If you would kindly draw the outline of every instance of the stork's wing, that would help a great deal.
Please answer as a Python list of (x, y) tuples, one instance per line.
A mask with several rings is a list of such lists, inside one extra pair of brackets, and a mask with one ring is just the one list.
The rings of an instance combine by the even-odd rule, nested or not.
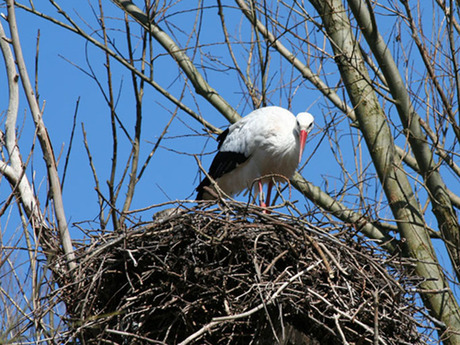
[[(219, 151), (216, 155), (209, 170), (209, 176), (214, 179), (219, 178), (235, 169), (237, 166), (245, 162), (252, 154), (259, 141), (257, 134), (261, 132), (259, 126), (263, 125), (261, 121), (254, 116), (253, 112), (228, 128), (217, 137)], [(205, 192), (204, 188), (211, 185), (210, 181), (206, 176), (196, 189), (198, 193), (197, 198), (199, 200), (203, 199)]]
[[(230, 152), (226, 152), (219, 151), (216, 155), (212, 163), (208, 174), (211, 178), (216, 179), (220, 178), (225, 174), (230, 172), (236, 168), (240, 164), (241, 164), (249, 158), (242, 153)], [(206, 176), (201, 182), (197, 188), (197, 200), (203, 200), (204, 188), (211, 185), (210, 180)]]

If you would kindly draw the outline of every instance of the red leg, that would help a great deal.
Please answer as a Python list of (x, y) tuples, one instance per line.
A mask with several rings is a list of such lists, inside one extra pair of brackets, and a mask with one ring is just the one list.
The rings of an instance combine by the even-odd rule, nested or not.
[(273, 182), (271, 180), (268, 184), (267, 190), (266, 205), (269, 206), (270, 206), (271, 191), (273, 186)]
[(260, 206), (264, 208), (268, 207), (267, 206), (263, 199), (263, 186), (261, 182), (262, 181), (258, 181), (259, 193), (259, 198)]

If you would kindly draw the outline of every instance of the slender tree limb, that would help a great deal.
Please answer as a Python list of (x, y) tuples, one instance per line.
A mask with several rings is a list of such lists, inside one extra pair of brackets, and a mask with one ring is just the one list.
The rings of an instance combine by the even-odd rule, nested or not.
[(67, 171), (68, 164), (70, 160), (71, 148), (72, 150), (74, 136), (76, 127), (76, 123), (79, 106), (80, 101), (80, 97), (79, 97), (76, 102), (74, 113), (72, 126), (71, 133), (69, 140), (68, 149), (66, 154), (61, 183), (61, 188), (64, 189), (64, 184)]
[[(460, 77), (458, 72), (459, 70), (459, 63), (457, 59), (457, 52), (458, 48), (456, 46), (456, 40), (454, 36), (454, 27), (458, 29), (458, 24), (454, 16), (453, 5), (453, 1), (451, 1), (449, 5), (449, 9), (446, 8), (446, 4), (439, 4), (439, 0), (435, 0), (441, 7), (444, 11), (445, 15), (447, 19), (448, 29), (447, 28), (448, 33), (448, 37), (450, 48), (450, 59), (452, 63), (452, 67), (454, 72), (453, 77), (455, 82), (455, 86), (457, 98), (457, 104), (460, 104)], [(460, 115), (457, 115), (459, 120), (457, 124), (460, 124)]]
[(109, 220), (104, 217), (104, 201), (101, 197), (99, 180), (88, 143), (86, 131), (83, 123), (81, 123), (83, 138), (84, 145), (87, 155), (89, 163), (92, 173), (94, 181), (96, 191), (98, 196), (99, 214), (99, 222), (101, 229), (105, 229), (106, 226)]
[[(17, 142), (16, 131), (16, 123), (19, 101), (19, 97), (18, 84), (19, 76), (16, 70), (15, 61), (8, 42), (12, 42), (6, 36), (3, 27), (0, 22), (0, 45), (5, 63), (8, 81), (9, 93), (9, 103), (5, 125), (5, 134), (4, 136), (5, 146), (9, 156), (9, 161), (10, 165), (3, 161), (0, 162), (0, 173), (6, 177), (12, 187), (14, 193), (18, 196), (19, 202), (22, 206), (26, 215), (33, 227), (35, 232), (38, 236), (40, 243), (47, 253), (51, 253), (57, 250), (50, 239), (52, 237), (51, 230), (46, 223), (30, 183), (25, 173), (25, 165), (22, 160)], [(38, 235), (43, 232), (43, 236)]]
[(2, 55), (4, 59), (7, 73), (8, 82), (9, 100), (5, 126), (4, 141), (9, 157), (9, 163), (11, 164), (12, 172), (8, 169), (5, 162), (1, 170), (10, 171), (9, 178), (23, 176), (14, 182), (13, 186), (16, 184), (24, 207), (27, 209), (27, 215), (31, 216), (35, 213), (35, 217), (39, 218), (43, 221), (42, 215), (39, 211), (35, 197), (27, 177), (24, 173), (24, 168), (23, 163), (17, 143), (16, 128), (16, 124), (19, 105), (19, 91), (18, 80), (19, 76), (16, 70), (15, 61), (2, 25), (0, 24), (0, 46), (2, 50)]
[[(135, 188), (138, 181), (137, 175), (139, 162), (142, 121), (142, 103), (144, 92), (144, 82), (141, 78), (139, 85), (137, 83), (136, 73), (131, 72), (131, 77), (136, 105), (136, 118), (134, 139), (132, 143), (131, 154), (132, 158), (130, 161), (131, 169), (129, 175), (129, 180), (125, 200), (122, 209), (122, 214), (128, 211), (131, 205), (134, 195)], [(128, 46), (129, 58), (132, 65), (134, 65), (133, 47), (132, 46), (130, 29), (128, 17), (125, 13), (125, 19), (126, 35)], [(141, 70), (144, 75), (145, 72), (145, 64), (147, 34), (144, 34), (142, 45), (142, 59)], [(124, 216), (122, 215), (120, 219), (120, 224), (123, 224)]]
[(448, 151), (443, 148), (439, 143), (440, 139), (437, 135), (423, 119), (419, 118), (420, 125), (422, 126), (426, 133), (429, 137), (433, 144), (439, 157), (441, 157), (443, 161), (447, 164), (453, 173), (459, 177), (460, 177), (460, 167), (455, 162), (449, 155)]
[(35, 94), (30, 81), (22, 53), (17, 26), (13, 0), (7, 0), (8, 17), (8, 21), (12, 38), (12, 43), (18, 67), (19, 73), (33, 119), (37, 129), (37, 134), (42, 150), (44, 159), (47, 166), (50, 189), (54, 202), (54, 206), (58, 229), (62, 247), (68, 261), (67, 264), (71, 272), (76, 266), (74, 261), (75, 257), (65, 215), (59, 178), (53, 150), (45, 125), (43, 121), (41, 112), (36, 99)]
[(141, 178), (151, 159), (156, 152), (160, 144), (167, 132), (172, 122), (176, 116), (177, 112), (174, 112), (170, 118), (168, 122), (163, 129), (162, 133), (160, 135), (156, 141), (153, 147), (141, 168), (137, 177), (138, 181)]
[[(110, 120), (112, 135), (112, 151), (110, 175), (109, 179), (107, 180), (107, 184), (109, 191), (109, 199), (111, 205), (116, 205), (117, 200), (116, 185), (117, 184), (115, 180), (117, 171), (118, 159), (118, 141), (117, 118), (115, 106), (115, 98), (113, 90), (112, 71), (110, 56), (105, 49), (105, 65), (104, 63), (107, 79), (107, 87), (108, 91), (107, 104), (110, 110)], [(102, 32), (104, 46), (108, 48), (108, 40), (104, 14), (101, 0), (98, 1), (99, 7), (100, 17), (99, 21)], [(120, 225), (118, 215), (112, 207), (110, 213), (114, 230), (115, 229), (119, 229)]]

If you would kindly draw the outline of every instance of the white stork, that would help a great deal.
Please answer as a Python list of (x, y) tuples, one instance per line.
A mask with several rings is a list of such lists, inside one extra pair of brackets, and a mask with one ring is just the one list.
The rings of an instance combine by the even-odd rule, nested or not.
[[(275, 106), (270, 106), (255, 110), (228, 128), (218, 136), (218, 151), (212, 163), (208, 174), (225, 194), (233, 196), (254, 185), (258, 187), (254, 192), (263, 195), (263, 184), (268, 184), (266, 200), (260, 199), (260, 206), (265, 207), (270, 206), (270, 196), (274, 181), (281, 182), (292, 177), (301, 159), (308, 133), (313, 129), (314, 117), (309, 113), (301, 112), (296, 117), (288, 110)], [(197, 188), (197, 200), (204, 200), (215, 199), (216, 194), (210, 180), (206, 176)], [(255, 183), (255, 179), (262, 178)]]

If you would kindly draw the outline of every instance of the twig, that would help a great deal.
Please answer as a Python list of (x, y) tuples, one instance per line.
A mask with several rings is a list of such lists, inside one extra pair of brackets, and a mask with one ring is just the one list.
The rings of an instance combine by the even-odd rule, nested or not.
[(144, 342), (155, 344), (164, 344), (166, 345), (166, 343), (156, 340), (141, 336), (140, 335), (128, 332), (121, 331), (113, 329), (106, 329), (105, 331), (109, 333), (118, 334), (116, 335), (121, 335), (124, 337), (131, 337), (140, 340)]
[(99, 181), (96, 169), (93, 160), (89, 146), (85, 129), (84, 123), (81, 123), (82, 132), (83, 136), (83, 140), (88, 159), (89, 163), (92, 173), (95, 185), (95, 189), (98, 195), (99, 213), (99, 220), (101, 229), (104, 229), (106, 227), (107, 221), (104, 217), (104, 201), (101, 196), (100, 189)]
[(374, 339), (373, 338), (374, 345), (378, 345), (379, 341), (379, 295), (379, 291), (376, 289), (374, 292)]
[(76, 126), (76, 122), (79, 106), (80, 101), (80, 97), (78, 97), (75, 108), (74, 112), (73, 121), (69, 143), (64, 166), (61, 182), (61, 188), (64, 189), (64, 184), (68, 165), (70, 158), (71, 149), (73, 145), (73, 140)]
[(342, 340), (342, 344), (347, 345), (349, 344), (344, 334), (340, 325), (339, 318), (340, 320), (340, 316), (339, 314), (335, 314), (334, 316), (334, 320), (335, 322), (336, 328)]

